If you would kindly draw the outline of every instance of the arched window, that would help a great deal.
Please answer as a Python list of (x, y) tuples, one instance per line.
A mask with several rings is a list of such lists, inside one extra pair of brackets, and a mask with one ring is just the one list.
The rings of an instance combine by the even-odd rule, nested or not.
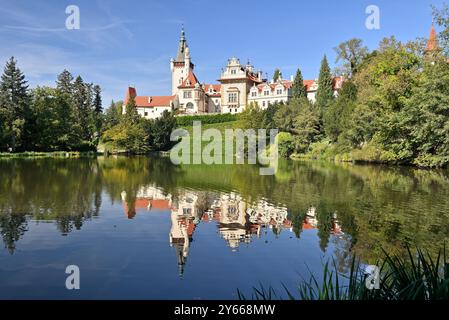
[(186, 108), (189, 109), (193, 109), (194, 107), (193, 103), (189, 102), (188, 104), (187, 102)]

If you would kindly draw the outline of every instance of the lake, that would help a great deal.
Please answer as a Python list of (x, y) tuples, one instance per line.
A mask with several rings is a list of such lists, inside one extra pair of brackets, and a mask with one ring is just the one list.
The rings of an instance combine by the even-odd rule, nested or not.
[[(431, 171), (400, 167), (340, 165), (330, 163), (282, 161), (275, 176), (260, 176), (257, 165), (174, 166), (168, 158), (144, 157), (100, 158), (94, 159), (0, 159), (0, 299), (237, 299), (237, 288), (250, 297), (253, 286), (271, 286), (282, 293), (282, 283), (294, 293), (299, 281), (313, 273), (320, 277), (325, 262), (333, 259), (341, 273), (348, 272), (354, 254), (367, 264), (376, 262), (382, 251), (404, 253), (406, 245), (421, 247), (435, 253), (449, 238), (449, 173), (445, 171)], [(80, 271), (80, 290), (66, 290), (67, 265), (77, 265)]]

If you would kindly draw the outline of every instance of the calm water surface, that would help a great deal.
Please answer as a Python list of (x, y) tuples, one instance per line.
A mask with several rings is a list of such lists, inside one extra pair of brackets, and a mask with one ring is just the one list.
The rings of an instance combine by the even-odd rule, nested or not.
[[(341, 272), (347, 272), (354, 253), (366, 263), (374, 262), (383, 250), (403, 252), (405, 244), (416, 245), (435, 252), (449, 237), (449, 173), (442, 171), (430, 171), (402, 168), (324, 164), (311, 162), (282, 162), (276, 176), (260, 176), (257, 167), (244, 165), (226, 166), (173, 166), (168, 159), (135, 157), (131, 158), (0, 160), (0, 299), (28, 298), (73, 299), (77, 298), (120, 299), (237, 299), (237, 288), (250, 295), (251, 287), (260, 283), (280, 289), (283, 283), (293, 291), (301, 277), (308, 278), (311, 271), (319, 275), (327, 259), (335, 259)], [(70, 291), (65, 288), (65, 267), (72, 264), (79, 266), (81, 273), (81, 290)]]

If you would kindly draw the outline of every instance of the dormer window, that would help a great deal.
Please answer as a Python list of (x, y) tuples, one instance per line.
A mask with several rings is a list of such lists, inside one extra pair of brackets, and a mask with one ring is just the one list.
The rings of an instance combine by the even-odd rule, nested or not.
[(232, 69), (231, 72), (231, 74), (235, 75), (236, 74), (236, 70), (234, 69)]
[(188, 86), (190, 86), (190, 81), (188, 79), (186, 82), (187, 87)]

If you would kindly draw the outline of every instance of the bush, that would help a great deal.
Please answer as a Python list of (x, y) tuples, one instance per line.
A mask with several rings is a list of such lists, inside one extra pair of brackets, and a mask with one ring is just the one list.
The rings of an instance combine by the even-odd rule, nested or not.
[(202, 124), (209, 124), (229, 122), (235, 121), (237, 120), (237, 116), (233, 114), (213, 114), (209, 115), (200, 115), (184, 116), (180, 116), (176, 117), (176, 124), (179, 126), (183, 127), (192, 126), (194, 121), (201, 121)]
[(294, 152), (295, 146), (294, 140), (292, 135), (286, 132), (282, 132), (278, 134), (277, 139), (278, 137), (277, 143), (278, 141), (278, 149), (279, 153), (282, 157), (287, 158)]

